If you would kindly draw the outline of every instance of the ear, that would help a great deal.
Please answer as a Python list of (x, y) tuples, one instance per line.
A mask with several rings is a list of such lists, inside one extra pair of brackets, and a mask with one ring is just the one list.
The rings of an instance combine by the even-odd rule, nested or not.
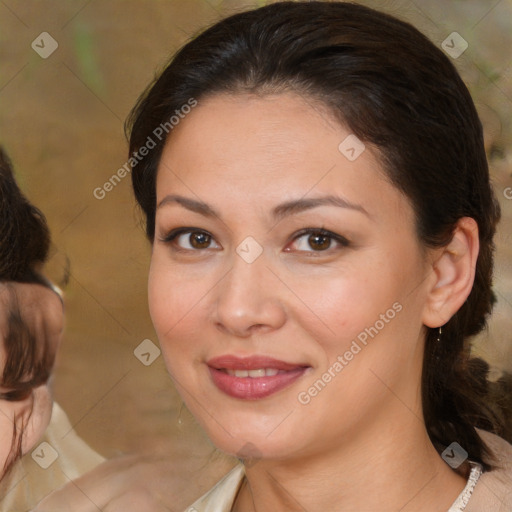
[(451, 242), (445, 247), (436, 251), (436, 256), (432, 264), (432, 278), (427, 293), (427, 297), (423, 314), (423, 325), (434, 328), (444, 325), (460, 308), (470, 294), (474, 281), (476, 265), (479, 249), (478, 225), (474, 219), (465, 216), (458, 221)]

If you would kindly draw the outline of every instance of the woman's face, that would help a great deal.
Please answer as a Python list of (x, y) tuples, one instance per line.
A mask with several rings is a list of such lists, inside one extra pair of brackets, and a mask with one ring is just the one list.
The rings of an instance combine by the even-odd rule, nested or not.
[[(150, 312), (170, 374), (188, 407), (219, 449), (242, 456), (287, 458), (331, 449), (358, 434), (371, 435), (390, 419), (398, 425), (421, 415), (420, 380), (423, 346), (423, 318), (428, 287), (432, 285), (430, 267), (417, 239), (412, 208), (404, 195), (387, 181), (374, 151), (364, 146), (320, 106), (290, 93), (262, 97), (217, 95), (200, 102), (172, 131), (158, 168), (156, 228), (149, 279)], [(166, 241), (178, 228), (184, 232)]]

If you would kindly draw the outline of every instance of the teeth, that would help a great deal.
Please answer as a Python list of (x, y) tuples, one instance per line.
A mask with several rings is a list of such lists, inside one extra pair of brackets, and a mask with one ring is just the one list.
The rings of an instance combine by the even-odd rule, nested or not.
[(263, 369), (245, 370), (238, 370), (226, 369), (226, 372), (230, 375), (237, 377), (245, 378), (247, 377), (252, 378), (256, 378), (268, 376), (274, 376), (278, 374), (279, 370), (271, 368)]
[(254, 378), (260, 377), (264, 377), (266, 373), (265, 370), (266, 369), (258, 369), (254, 370), (249, 370), (248, 373), (249, 377)]

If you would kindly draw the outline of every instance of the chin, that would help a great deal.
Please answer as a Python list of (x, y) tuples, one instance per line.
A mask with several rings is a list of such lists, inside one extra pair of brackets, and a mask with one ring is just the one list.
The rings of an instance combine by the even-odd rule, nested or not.
[(225, 430), (217, 422), (213, 426), (209, 417), (206, 425), (201, 421), (201, 425), (209, 439), (218, 449), (227, 454), (238, 458), (259, 459), (286, 458), (293, 455), (294, 452), (299, 452), (302, 444), (296, 436), (289, 434), (287, 430), (273, 432), (267, 428), (259, 428), (257, 422), (234, 425), (230, 428)]

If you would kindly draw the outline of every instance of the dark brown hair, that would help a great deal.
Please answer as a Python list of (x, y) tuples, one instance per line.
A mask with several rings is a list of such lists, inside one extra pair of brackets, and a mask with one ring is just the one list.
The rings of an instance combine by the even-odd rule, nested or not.
[[(418, 237), (426, 247), (444, 247), (451, 239), (455, 225), (461, 217), (472, 217), (478, 223), (480, 247), (473, 289), (464, 305), (444, 326), (441, 343), (436, 343), (437, 329), (427, 330), (422, 379), (422, 401), (426, 427), (433, 443), (439, 452), (455, 440), (469, 453), (469, 458), (490, 469), (491, 454), (474, 428), (479, 427), (502, 435), (506, 434), (504, 410), (489, 400), (488, 366), (483, 360), (470, 357), (470, 337), (481, 331), (492, 308), (493, 236), (501, 213), (490, 184), (481, 123), (469, 92), (449, 58), (426, 37), (410, 24), (364, 6), (345, 2), (280, 2), (230, 16), (205, 30), (179, 50), (169, 64), (139, 99), (126, 124), (130, 154), (138, 157), (132, 170), (132, 180), (135, 196), (145, 215), (147, 238), (154, 240), (156, 197), (156, 174), (165, 139), (156, 141), (153, 131), (193, 97), (198, 101), (216, 93), (248, 93), (261, 95), (291, 91), (319, 101), (362, 141), (378, 149), (386, 173), (391, 182), (408, 197), (415, 211)], [(155, 138), (156, 145), (145, 157), (138, 154), (149, 138)]]
[[(41, 333), (31, 333), (23, 319), (23, 313), (20, 309), (12, 282), (36, 283), (48, 285), (46, 279), (37, 272), (37, 265), (46, 262), (50, 245), (50, 235), (44, 215), (26, 199), (16, 183), (10, 162), (4, 151), (0, 149), (0, 286), (5, 287), (7, 298), (6, 304), (7, 332), (2, 341), (7, 359), (0, 378), (0, 385), (9, 391), (0, 394), (0, 399), (10, 401), (20, 401), (31, 397), (33, 389), (45, 383), (50, 376), (55, 358), (55, 352)], [(22, 437), (27, 419), (23, 422), (20, 418), (15, 418), (13, 424), (12, 448), (3, 468), (4, 476), (21, 455)]]

